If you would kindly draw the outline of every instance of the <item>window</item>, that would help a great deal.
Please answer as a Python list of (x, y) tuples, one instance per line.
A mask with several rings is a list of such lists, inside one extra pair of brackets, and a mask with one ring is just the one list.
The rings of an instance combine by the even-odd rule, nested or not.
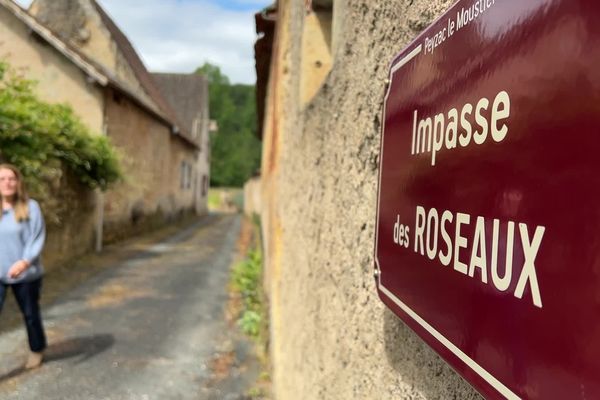
[(184, 160), (184, 161), (181, 162), (180, 175), (180, 188), (184, 190), (192, 189), (191, 188), (192, 184), (192, 164)]
[(123, 97), (118, 93), (113, 91), (112, 94), (113, 101), (117, 104), (123, 104)]
[(181, 162), (180, 175), (180, 189), (185, 189), (186, 181), (185, 182), (186, 176), (186, 162), (184, 161)]

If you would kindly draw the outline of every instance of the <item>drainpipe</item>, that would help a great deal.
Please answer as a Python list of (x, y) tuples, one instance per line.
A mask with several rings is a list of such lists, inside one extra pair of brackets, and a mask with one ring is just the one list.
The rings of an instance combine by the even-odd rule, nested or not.
[[(97, 215), (95, 234), (95, 250), (98, 254), (102, 251), (103, 245), (103, 233), (104, 211), (104, 194), (101, 189), (96, 189), (95, 192)], [(108, 125), (107, 106), (109, 93), (109, 89), (104, 89), (103, 119), (102, 128), (102, 135), (107, 137), (108, 133)]]
[(95, 238), (96, 238), (95, 249), (98, 253), (102, 251), (103, 237), (103, 231), (104, 209), (104, 195), (100, 189), (96, 189), (96, 201), (98, 213), (97, 211), (96, 233)]

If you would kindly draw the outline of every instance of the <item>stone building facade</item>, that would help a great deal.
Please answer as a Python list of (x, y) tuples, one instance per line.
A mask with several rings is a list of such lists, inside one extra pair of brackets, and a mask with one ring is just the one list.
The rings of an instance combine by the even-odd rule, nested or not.
[[(373, 256), (381, 119), (386, 80), (392, 59), (424, 28), (452, 4), (447, 0), (347, 0), (311, 0), (304, 1), (278, 0), (275, 5), (257, 15), (257, 31), (263, 35), (257, 44), (258, 92), (266, 94), (259, 100), (258, 109), (263, 110), (262, 196), (261, 212), (266, 260), (265, 281), (270, 303), (273, 374), (275, 398), (282, 399), (477, 399), (480, 395), (378, 300), (373, 274), (374, 264)], [(269, 58), (268, 68), (261, 68)]]
[(196, 206), (196, 212), (202, 214), (207, 212), (207, 200), (209, 185), (210, 157), (210, 141), (211, 123), (208, 104), (209, 100), (209, 84), (204, 76), (197, 74), (153, 73), (152, 76), (166, 99), (177, 111), (183, 124), (187, 127), (192, 139), (199, 144), (199, 156), (188, 165), (184, 160), (180, 163), (182, 170), (191, 169), (191, 174), (186, 182), (180, 181), (182, 186), (186, 185), (192, 188), (192, 193), (197, 197)]
[(166, 100), (170, 92), (163, 93), (125, 36), (94, 0), (35, 1), (29, 13), (10, 0), (0, 0), (0, 56), (27, 78), (37, 81), (37, 93), (44, 101), (70, 104), (74, 111), (94, 133), (107, 135), (121, 155), (125, 179), (106, 193), (92, 193), (65, 181), (64, 196), (72, 200), (70, 207), (73, 211), (57, 226), (53, 227), (45, 255), (46, 263), (50, 265), (97, 247), (105, 242), (128, 236), (173, 220), (189, 213), (204, 213), (207, 209), (207, 194), (201, 185), (203, 176), (209, 175), (208, 94), (207, 85), (202, 77), (193, 77), (197, 91), (187, 93), (188, 97), (173, 104)]
[[(202, 150), (202, 141), (208, 140), (208, 92), (206, 84), (191, 85), (183, 97), (174, 97), (172, 87), (157, 84), (156, 77), (149, 73), (128, 39), (109, 16), (95, 0), (35, 0), (31, 5), (29, 11), (71, 46), (108, 71), (130, 92), (136, 95), (134, 100), (114, 93), (108, 94), (105, 111), (106, 133), (127, 156), (124, 163), (128, 177), (125, 182), (117, 186), (105, 196), (104, 219), (105, 231), (104, 236), (109, 240), (141, 231), (151, 226), (176, 218), (189, 211), (202, 213), (207, 211), (207, 194), (202, 187), (202, 177), (208, 176), (209, 145)], [(202, 78), (193, 78), (189, 79), (203, 82)], [(139, 107), (139, 102), (143, 102), (145, 107)]]

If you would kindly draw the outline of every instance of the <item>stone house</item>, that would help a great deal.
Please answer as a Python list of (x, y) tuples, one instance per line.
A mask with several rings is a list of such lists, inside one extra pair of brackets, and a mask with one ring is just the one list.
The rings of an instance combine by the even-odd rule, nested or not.
[(378, 299), (373, 274), (373, 245), (375, 229), (381, 113), (390, 62), (417, 34), (454, 2), (448, 0), (414, 1), (386, 0), (280, 0), (255, 16), (259, 39), (256, 44), (258, 109), (261, 117), (263, 147), (261, 173), (261, 215), (265, 255), (265, 284), (270, 303), (271, 357), (273, 366), (274, 396), (279, 399), (480, 399), (476, 391), (467, 383)]
[[(73, 213), (67, 215), (50, 239), (46, 256), (47, 263), (69, 258), (108, 241), (133, 234), (178, 218), (188, 213), (206, 213), (207, 194), (202, 182), (209, 173), (208, 116), (207, 84), (202, 77), (192, 77), (196, 91), (188, 91), (189, 99), (178, 99), (178, 104), (170, 104), (166, 99), (170, 93), (163, 94), (126, 37), (95, 1), (37, 1), (32, 4), (30, 14), (10, 0), (0, 0), (0, 55), (25, 76), (38, 82), (37, 93), (44, 101), (68, 103), (93, 132), (108, 136), (121, 154), (125, 180), (105, 193), (82, 193), (78, 188), (73, 198)], [(80, 24), (76, 30), (71, 22)]]
[[(197, 88), (198, 92), (186, 91), (187, 98), (173, 96), (169, 86), (166, 93), (162, 91), (146, 68), (128, 39), (95, 0), (35, 0), (30, 7), (30, 12), (69, 44), (98, 64), (110, 71), (138, 96), (146, 101), (169, 121), (169, 127), (155, 119), (143, 117), (138, 113), (128, 112), (134, 109), (120, 96), (113, 97), (106, 110), (108, 134), (117, 146), (138, 157), (128, 158), (130, 163), (126, 168), (132, 179), (106, 195), (105, 224), (110, 233), (125, 232), (138, 226), (141, 219), (170, 219), (186, 209), (205, 213), (207, 196), (202, 186), (203, 177), (208, 176), (208, 146), (204, 146), (204, 152), (200, 151), (201, 142), (208, 140), (208, 108), (206, 83), (193, 85), (190, 89)], [(168, 98), (177, 100), (177, 104), (168, 102)], [(190, 111), (194, 106), (203, 107), (195, 111)], [(179, 140), (169, 139), (172, 135)], [(200, 77), (196, 82), (204, 82)]]
[[(210, 155), (210, 138), (208, 133), (212, 131), (208, 105), (209, 97), (209, 84), (204, 76), (197, 74), (153, 73), (152, 76), (166, 100), (176, 109), (179, 119), (199, 145), (199, 151), (203, 156), (199, 157), (187, 184), (193, 186), (192, 192), (199, 193), (199, 198), (203, 200), (197, 203), (197, 213), (206, 213), (206, 201), (209, 185)], [(182, 170), (193, 167), (191, 164), (181, 164)]]

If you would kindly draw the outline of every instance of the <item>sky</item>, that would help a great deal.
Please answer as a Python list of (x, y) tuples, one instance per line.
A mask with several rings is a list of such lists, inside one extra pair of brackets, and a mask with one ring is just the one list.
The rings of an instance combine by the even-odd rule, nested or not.
[[(127, 36), (150, 71), (155, 72), (171, 72), (190, 73), (206, 62), (219, 66), (224, 74), (228, 76), (233, 83), (255, 83), (255, 78), (253, 46), (256, 39), (254, 20), (254, 13), (271, 4), (275, 0), (97, 0)], [(28, 7), (32, 0), (16, 0), (21, 6)]]

